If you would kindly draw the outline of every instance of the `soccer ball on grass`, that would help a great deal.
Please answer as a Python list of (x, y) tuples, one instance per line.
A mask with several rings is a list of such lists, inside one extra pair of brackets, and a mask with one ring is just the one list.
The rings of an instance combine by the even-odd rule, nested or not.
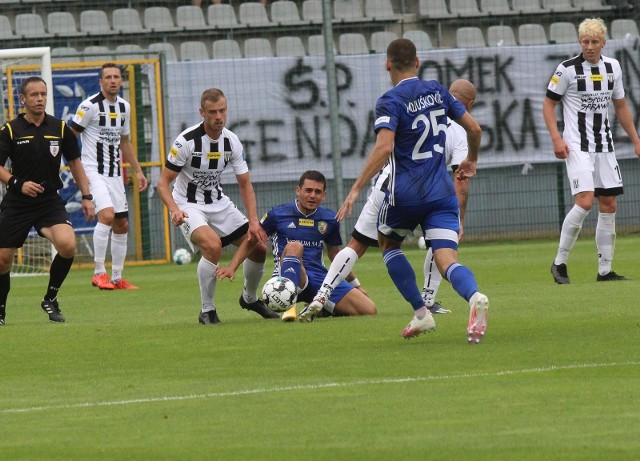
[(187, 250), (183, 248), (180, 248), (175, 251), (173, 256), (173, 260), (176, 264), (181, 265), (189, 264), (191, 262), (192, 258), (192, 254)]
[(262, 291), (262, 300), (268, 308), (276, 312), (283, 312), (287, 310), (296, 303), (297, 295), (296, 288), (293, 282), (289, 279), (280, 276), (276, 276), (269, 279), (265, 284)]

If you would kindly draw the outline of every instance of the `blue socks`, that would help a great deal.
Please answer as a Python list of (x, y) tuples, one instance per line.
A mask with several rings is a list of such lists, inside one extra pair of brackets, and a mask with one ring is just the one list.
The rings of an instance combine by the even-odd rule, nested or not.
[(301, 262), (299, 258), (295, 256), (284, 256), (281, 262), (280, 275), (291, 280), (297, 288), (299, 286), (300, 282)]
[(417, 285), (415, 272), (403, 253), (400, 248), (393, 248), (383, 252), (383, 259), (387, 267), (388, 272), (397, 288), (402, 295), (412, 306), (415, 312), (425, 305), (424, 301)]
[(458, 263), (452, 263), (447, 269), (445, 275), (446, 279), (450, 282), (455, 291), (466, 300), (469, 301), (475, 292), (479, 291), (473, 274), (468, 268)]

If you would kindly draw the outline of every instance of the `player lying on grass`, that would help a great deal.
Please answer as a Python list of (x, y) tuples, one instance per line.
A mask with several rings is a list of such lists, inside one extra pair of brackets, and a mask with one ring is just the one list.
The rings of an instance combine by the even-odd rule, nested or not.
[[(339, 251), (342, 241), (339, 231), (339, 225), (335, 218), (335, 212), (320, 205), (326, 196), (326, 180), (323, 174), (317, 171), (310, 170), (303, 173), (296, 188), (297, 200), (276, 206), (262, 217), (261, 222), (263, 229), (270, 238), (274, 257), (274, 275), (279, 275), (292, 280), (298, 289), (298, 301), (310, 302), (320, 287), (327, 272), (323, 259), (324, 246), (331, 261)], [(333, 291), (326, 304), (326, 311), (333, 315), (372, 315), (377, 313), (375, 304), (363, 291), (343, 281)], [(241, 244), (227, 267), (218, 268), (216, 274), (219, 279), (229, 278), (233, 280), (234, 273), (246, 256), (249, 246)], [(283, 320), (295, 318), (295, 305), (293, 311), (283, 314)]]

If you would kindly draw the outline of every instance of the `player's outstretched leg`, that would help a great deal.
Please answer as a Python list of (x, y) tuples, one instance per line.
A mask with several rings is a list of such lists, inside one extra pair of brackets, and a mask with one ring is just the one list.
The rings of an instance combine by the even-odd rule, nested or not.
[(486, 333), (488, 316), (489, 301), (486, 295), (479, 292), (476, 292), (469, 301), (470, 308), (468, 325), (467, 330), (467, 338), (469, 343), (479, 343)]

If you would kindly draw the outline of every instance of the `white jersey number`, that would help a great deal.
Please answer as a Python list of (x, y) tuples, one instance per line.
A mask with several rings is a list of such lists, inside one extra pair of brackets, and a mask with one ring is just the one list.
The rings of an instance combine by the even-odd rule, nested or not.
[[(425, 128), (414, 148), (412, 154), (412, 160), (419, 160), (433, 157), (432, 149), (425, 152), (421, 152), (427, 138), (432, 130), (431, 136), (437, 136), (442, 131), (446, 129), (446, 125), (438, 122), (437, 117), (442, 117), (446, 114), (444, 109), (439, 109), (429, 112), (429, 118), (424, 114), (417, 115), (412, 124), (412, 129), (416, 129), (419, 123), (424, 124)], [(444, 146), (436, 143), (437, 144), (433, 144), (433, 150), (441, 154), (444, 152)]]

